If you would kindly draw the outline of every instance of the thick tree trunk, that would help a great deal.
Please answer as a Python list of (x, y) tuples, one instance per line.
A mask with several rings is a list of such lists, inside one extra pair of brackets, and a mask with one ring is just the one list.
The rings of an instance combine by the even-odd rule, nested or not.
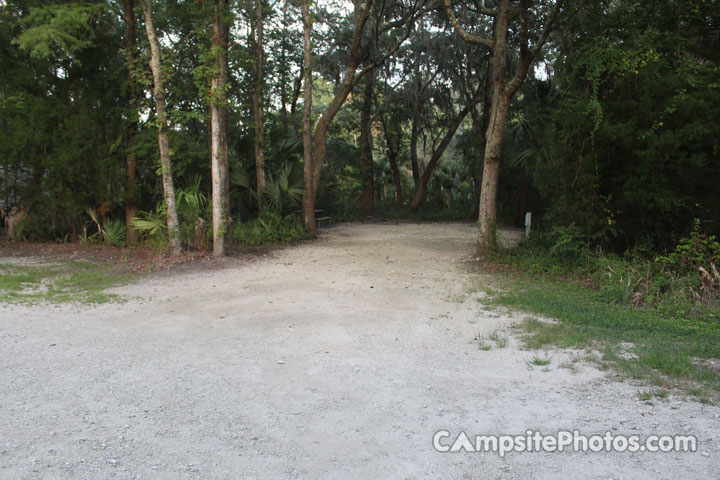
[(303, 62), (304, 76), (302, 127), (304, 162), (304, 188), (302, 204), (302, 219), (304, 227), (314, 236), (317, 232), (314, 209), (315, 205), (313, 170), (313, 146), (311, 112), (312, 108), (312, 69), (311, 56), (312, 46), (311, 41), (312, 23), (309, 8), (310, 0), (302, 0), (302, 12), (304, 39), (304, 58)]
[(478, 250), (495, 247), (496, 242), (497, 196), (502, 148), (502, 143), (510, 101), (509, 97), (498, 92), (494, 92), (488, 128), (486, 136), (486, 142), (479, 209), (479, 225)]
[[(497, 197), (502, 149), (502, 142), (510, 103), (513, 93), (508, 92), (508, 57), (507, 46), (508, 20), (507, 14), (503, 13), (496, 18), (494, 29), (494, 42), (491, 52), (490, 65), (491, 95), (491, 105), (489, 113), (487, 132), (485, 136), (485, 149), (479, 209), (479, 229), (477, 245), (478, 251), (488, 248), (493, 248), (496, 244)], [(507, 0), (503, 0), (499, 8), (501, 12), (507, 12), (508, 7)]]
[(361, 163), (361, 184), (362, 188), (361, 201), (361, 211), (364, 216), (372, 216), (373, 212), (373, 197), (374, 183), (373, 160), (373, 141), (371, 125), (371, 118), (373, 98), (373, 74), (367, 76), (360, 118), (360, 134), (359, 138)]
[(213, 236), (213, 256), (218, 257), (224, 256), (231, 246), (232, 236), (232, 221), (230, 212), (229, 191), (228, 130), (227, 88), (228, 78), (228, 41), (229, 37), (228, 6), (228, 0), (214, 0), (213, 48), (215, 53), (213, 64), (213, 76), (211, 86), (210, 120), (211, 126), (211, 158), (212, 192)]
[(137, 213), (137, 199), (136, 158), (135, 150), (136, 140), (135, 136), (138, 124), (138, 117), (136, 104), (137, 90), (134, 75), (134, 69), (136, 38), (136, 22), (134, 8), (134, 0), (123, 0), (125, 25), (125, 51), (126, 73), (128, 88), (128, 115), (130, 119), (127, 128), (126, 183), (125, 213), (126, 223), (126, 242), (129, 244), (137, 242), (138, 238), (137, 232), (131, 223)]
[(255, 125), (255, 147), (256, 175), (258, 206), (258, 212), (262, 214), (263, 208), (263, 192), (265, 188), (264, 145), (264, 121), (263, 88), (264, 84), (263, 73), (263, 59), (264, 55), (263, 36), (263, 21), (262, 0), (256, 0), (256, 41), (255, 43), (257, 51), (256, 64), (256, 79), (253, 100), (253, 105)]
[(476, 130), (480, 145), (480, 149), (483, 153), (483, 157), (478, 159), (478, 168), (473, 168), (473, 179), (477, 201), (476, 206), (470, 217), (474, 221), (479, 220), (479, 200), (481, 195), (482, 175), (482, 170), (484, 163), (484, 153), (486, 145), (486, 137), (489, 115), (492, 103), (491, 95), (490, 66), (488, 63), (488, 79), (485, 83), (484, 88), (482, 115), (479, 114), (476, 108), (471, 109), (473, 128)]
[(154, 82), (153, 95), (156, 107), (156, 122), (158, 126), (158, 139), (163, 187), (167, 212), (167, 223), (171, 247), (174, 254), (178, 255), (182, 253), (182, 244), (180, 236), (173, 180), (169, 145), (167, 116), (166, 109), (165, 92), (161, 69), (161, 48), (157, 38), (152, 19), (151, 0), (140, 0), (145, 20), (145, 25), (151, 53), (150, 64)]
[(418, 185), (410, 207), (410, 211), (416, 211), (420, 205), (426, 192), (428, 183), (444, 152), (451, 141), (462, 122), (469, 112), (471, 108), (474, 108), (475, 102), (469, 104), (459, 113), (457, 117), (449, 127), (438, 146), (433, 152), (432, 156), (425, 169)]

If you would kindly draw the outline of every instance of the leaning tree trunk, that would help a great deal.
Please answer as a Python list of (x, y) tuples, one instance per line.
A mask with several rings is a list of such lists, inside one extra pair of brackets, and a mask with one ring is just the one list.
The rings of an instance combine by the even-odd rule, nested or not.
[(304, 39), (304, 60), (303, 64), (304, 74), (303, 97), (302, 132), (304, 152), (304, 191), (302, 205), (303, 224), (308, 231), (314, 235), (317, 233), (314, 211), (315, 201), (313, 171), (313, 144), (311, 119), (312, 99), (312, 86), (311, 37), (312, 23), (309, 8), (310, 0), (302, 0), (302, 12)]
[(125, 23), (125, 52), (126, 74), (128, 89), (128, 113), (130, 120), (127, 126), (126, 183), (125, 213), (126, 223), (126, 243), (131, 244), (138, 240), (137, 232), (131, 223), (137, 213), (137, 187), (136, 170), (135, 137), (138, 125), (138, 118), (136, 102), (137, 91), (134, 73), (134, 69), (136, 38), (136, 22), (134, 8), (134, 0), (123, 0)]
[(214, 16), (213, 35), (212, 39), (214, 52), (213, 67), (213, 77), (211, 83), (210, 121), (211, 125), (211, 162), (212, 184), (213, 242), (213, 256), (222, 257), (231, 246), (232, 236), (232, 221), (230, 213), (229, 188), (228, 132), (227, 86), (228, 80), (228, 48), (229, 30), (227, 17), (228, 13), (228, 0), (214, 0)]
[(373, 74), (367, 76), (364, 94), (363, 104), (361, 109), (360, 124), (360, 134), (359, 139), (360, 147), (361, 169), (361, 185), (362, 189), (361, 198), (361, 211), (364, 216), (372, 216), (373, 212), (373, 191), (374, 187), (373, 156), (373, 141), (371, 127), (371, 119), (373, 96)]
[(167, 223), (171, 247), (174, 254), (182, 254), (182, 246), (180, 235), (172, 173), (168, 133), (168, 123), (166, 109), (165, 92), (161, 69), (161, 48), (157, 38), (152, 19), (151, 0), (141, 0), (141, 4), (144, 15), (146, 31), (151, 52), (150, 65), (154, 81), (153, 95), (156, 107), (156, 122), (158, 126), (158, 139), (163, 187), (167, 211)]
[(457, 130), (469, 112), (471, 108), (474, 108), (475, 103), (471, 102), (459, 113), (457, 117), (449, 127), (437, 148), (435, 149), (431, 158), (427, 165), (419, 182), (413, 199), (411, 203), (410, 210), (415, 211), (419, 208), (427, 188), (428, 183), (444, 152), (454, 136)]
[(255, 152), (258, 213), (260, 214), (263, 209), (263, 192), (265, 188), (264, 143), (264, 124), (263, 101), (263, 87), (264, 83), (263, 74), (263, 19), (262, 0), (256, 0), (256, 40), (255, 45), (257, 50), (256, 65), (256, 78), (253, 99), (253, 104), (255, 127), (255, 144), (254, 148)]

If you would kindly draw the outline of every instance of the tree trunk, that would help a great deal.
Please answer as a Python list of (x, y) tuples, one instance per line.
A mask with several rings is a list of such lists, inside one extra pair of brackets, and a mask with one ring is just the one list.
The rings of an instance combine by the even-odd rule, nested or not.
[[(314, 207), (326, 151), (327, 132), (333, 119), (346, 100), (359, 78), (355, 75), (357, 68), (357, 60), (362, 38), (361, 34), (368, 16), (368, 10), (361, 12), (356, 9), (355, 32), (344, 75), (341, 83), (333, 98), (317, 122), (312, 139), (312, 146), (310, 166), (312, 173), (309, 177), (305, 176), (306, 183), (303, 196), (303, 222), (306, 229), (315, 234), (317, 229), (315, 224)], [(308, 96), (308, 90), (311, 86), (311, 69), (306, 66), (305, 88), (306, 96)], [(311, 51), (305, 51), (306, 63), (309, 62)], [(305, 138), (305, 117), (303, 123), (303, 135)], [(308, 125), (310, 123), (308, 111)], [(306, 182), (311, 179), (311, 184)], [(305, 43), (309, 45), (309, 40)], [(309, 8), (307, 16), (309, 17)]]
[(304, 163), (304, 188), (302, 206), (303, 225), (313, 235), (317, 234), (314, 210), (315, 202), (313, 172), (313, 147), (311, 113), (312, 109), (312, 71), (311, 54), (312, 46), (311, 41), (312, 23), (309, 8), (310, 0), (302, 0), (302, 11), (304, 42), (304, 58), (303, 62), (304, 78), (302, 128)]
[(479, 208), (479, 223), (478, 250), (495, 247), (496, 242), (497, 195), (502, 147), (502, 143), (510, 101), (510, 97), (494, 90), (487, 133)]
[(265, 188), (264, 143), (264, 123), (263, 86), (264, 82), (263, 75), (263, 19), (262, 0), (256, 0), (256, 40), (255, 45), (257, 50), (256, 67), (256, 79), (253, 100), (253, 105), (255, 125), (255, 155), (257, 184), (258, 214), (262, 213), (263, 209), (263, 192)]
[(394, 148), (388, 142), (388, 157), (393, 177), (393, 181), (395, 188), (395, 194), (396, 206), (401, 207), (403, 203), (402, 183), (397, 161), (398, 151)]
[(231, 246), (232, 238), (232, 221), (230, 213), (229, 190), (228, 131), (227, 89), (228, 77), (228, 57), (229, 21), (228, 0), (214, 0), (213, 48), (214, 52), (210, 112), (211, 134), (212, 209), (213, 217), (213, 256), (222, 257)]
[(416, 65), (415, 94), (415, 101), (412, 108), (411, 128), (410, 147), (410, 154), (412, 174), (415, 188), (417, 190), (420, 183), (420, 175), (417, 151), (417, 141), (419, 133), (419, 127), (418, 123), (419, 119), (419, 98), (418, 98), (420, 86), (419, 76), (419, 70)]
[(398, 207), (402, 206), (403, 201), (402, 186), (401, 178), (397, 162), (397, 158), (399, 154), (400, 142), (397, 138), (397, 149), (391, 131), (390, 122), (388, 121), (386, 113), (381, 113), (380, 118), (382, 123), (383, 133), (385, 139), (388, 158), (392, 173), (395, 190), (395, 200)]
[[(281, 107), (280, 112), (281, 116), (281, 120), (283, 127), (287, 128), (288, 124), (287, 113), (287, 83), (288, 73), (287, 46), (286, 39), (284, 36), (281, 42), (281, 47), (279, 71), (280, 75), (280, 93)], [(288, 12), (288, 1), (285, 0), (283, 6), (282, 20), (283, 32), (283, 36), (287, 33), (289, 25)]]
[(359, 139), (360, 147), (361, 169), (361, 183), (362, 187), (361, 202), (361, 211), (364, 216), (372, 216), (373, 212), (373, 194), (374, 186), (373, 157), (373, 142), (371, 124), (371, 120), (373, 97), (373, 74), (367, 76), (360, 118), (360, 134)]
[(158, 139), (163, 187), (167, 212), (167, 223), (170, 242), (173, 254), (178, 255), (182, 253), (182, 246), (180, 235), (172, 173), (168, 133), (168, 125), (166, 109), (165, 92), (162, 76), (161, 65), (161, 47), (157, 38), (152, 19), (151, 0), (140, 0), (145, 20), (145, 25), (151, 53), (150, 64), (154, 82), (153, 95), (156, 107), (156, 122), (158, 126)]
[[(530, 30), (533, 18), (530, 11), (532, 4), (531, 0), (521, 0), (518, 5), (508, 0), (501, 0), (496, 4), (496, 8), (483, 8), (479, 13), (494, 18), (493, 35), (492, 39), (481, 35), (469, 33), (460, 25), (453, 11), (451, 0), (444, 0), (447, 15), (457, 34), (467, 42), (489, 48), (491, 53), (490, 62), (492, 86), (492, 102), (486, 137), (485, 153), (482, 184), (479, 206), (479, 220), (480, 226), (477, 245), (479, 251), (495, 245), (497, 195), (502, 143), (502, 139), (511, 99), (525, 81), (531, 65), (536, 60), (552, 29), (554, 21), (562, 6), (563, 0), (556, 0), (534, 45), (530, 47)], [(520, 24), (516, 31), (519, 50), (519, 60), (511, 76), (509, 72), (508, 36), (510, 24), (514, 19), (519, 19)]]
[[(416, 19), (414, 13), (395, 25), (403, 28), (404, 32), (392, 48), (385, 55), (370, 63), (358, 72), (359, 54), (362, 46), (363, 34), (373, 6), (373, 1), (369, 0), (364, 3), (360, 1), (354, 2), (354, 29), (352, 43), (349, 50), (344, 73), (341, 81), (332, 99), (317, 122), (312, 139), (311, 163), (312, 175), (305, 174), (306, 182), (303, 201), (303, 219), (306, 228), (312, 232), (317, 231), (314, 222), (314, 211), (309, 206), (313, 206), (318, 191), (326, 150), (327, 132), (332, 121), (348, 97), (356, 83), (367, 73), (382, 63), (386, 59), (400, 48), (411, 32), (411, 28), (404, 28), (406, 22), (412, 22)], [(303, 15), (306, 33), (306, 49), (305, 54), (308, 61), (310, 56), (309, 33), (309, 9), (303, 4)], [(306, 74), (306, 85), (310, 77)]]
[(138, 117), (136, 104), (137, 90), (134, 75), (134, 69), (136, 38), (136, 22), (134, 8), (134, 0), (123, 0), (125, 23), (125, 53), (126, 73), (128, 88), (128, 115), (130, 119), (127, 128), (126, 181), (125, 215), (126, 221), (126, 243), (131, 244), (137, 242), (138, 238), (137, 232), (131, 223), (137, 214), (137, 192), (135, 139), (138, 123)]
[[(478, 251), (488, 248), (494, 248), (496, 244), (497, 198), (502, 147), (502, 143), (510, 102), (513, 94), (508, 91), (508, 58), (507, 45), (508, 21), (507, 14), (500, 14), (496, 19), (494, 30), (494, 44), (491, 51), (490, 66), (490, 79), (492, 83), (491, 90), (492, 94), (487, 129), (480, 199), (479, 204), (479, 230), (477, 246)], [(507, 6), (503, 1), (500, 6), (501, 11), (507, 11)]]
[(303, 80), (305, 76), (304, 66), (304, 62), (300, 64), (298, 76), (295, 80), (291, 102), (290, 115), (290, 119), (296, 139), (301, 136), (300, 131), (301, 129), (297, 121), (297, 117), (296, 113), (298, 101), (302, 92)]
[(477, 133), (480, 145), (480, 149), (483, 153), (483, 157), (478, 159), (478, 168), (473, 168), (473, 179), (477, 201), (475, 208), (470, 217), (475, 222), (479, 217), (479, 200), (481, 195), (482, 175), (482, 168), (484, 165), (484, 153), (486, 145), (486, 136), (488, 124), (489, 114), (492, 102), (491, 95), (491, 89), (492, 83), (490, 79), (490, 66), (488, 61), (488, 68), (487, 79), (483, 88), (484, 92), (482, 112), (482, 116), (479, 115), (476, 108), (471, 109), (471, 113), (473, 126)]
[(428, 183), (444, 152), (451, 141), (462, 122), (469, 112), (475, 105), (475, 101), (471, 101), (458, 115), (451, 125), (448, 128), (440, 143), (434, 151), (432, 156), (426, 167), (420, 180), (410, 207), (410, 211), (416, 211), (421, 203), (427, 188)]

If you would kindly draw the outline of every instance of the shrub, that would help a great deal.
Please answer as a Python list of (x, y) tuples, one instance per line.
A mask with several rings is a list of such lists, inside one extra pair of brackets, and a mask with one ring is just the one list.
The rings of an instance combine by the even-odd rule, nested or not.
[(310, 236), (302, 225), (297, 215), (291, 214), (284, 217), (272, 212), (266, 212), (258, 219), (243, 223), (237, 223), (234, 230), (234, 239), (237, 244), (250, 245), (281, 244), (294, 242), (309, 238)]

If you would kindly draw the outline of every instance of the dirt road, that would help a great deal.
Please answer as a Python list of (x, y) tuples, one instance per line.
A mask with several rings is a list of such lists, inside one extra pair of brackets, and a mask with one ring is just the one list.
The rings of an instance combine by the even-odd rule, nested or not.
[[(558, 367), (570, 353), (552, 352), (549, 367), (529, 367), (527, 361), (538, 353), (522, 350), (508, 327), (525, 315), (485, 309), (477, 300), (487, 279), (473, 272), (469, 261), (475, 229), (467, 225), (344, 225), (327, 230), (318, 241), (251, 258), (243, 257), (151, 277), (117, 290), (130, 300), (96, 307), (0, 305), (0, 479), (273, 479), (296, 478), (310, 479), (653, 478), (720, 478), (720, 408), (672, 398), (652, 406), (638, 400), (638, 385), (613, 381), (590, 365), (581, 364), (577, 372)], [(586, 435), (613, 433), (619, 435), (683, 434), (698, 436), (697, 453), (509, 453), (503, 459), (494, 453), (438, 453), (433, 448), (433, 434), (441, 429), (455, 435), (523, 434), (530, 429), (548, 433), (576, 429)], [(481, 351), (473, 337), (499, 330), (510, 337), (507, 347)]]

